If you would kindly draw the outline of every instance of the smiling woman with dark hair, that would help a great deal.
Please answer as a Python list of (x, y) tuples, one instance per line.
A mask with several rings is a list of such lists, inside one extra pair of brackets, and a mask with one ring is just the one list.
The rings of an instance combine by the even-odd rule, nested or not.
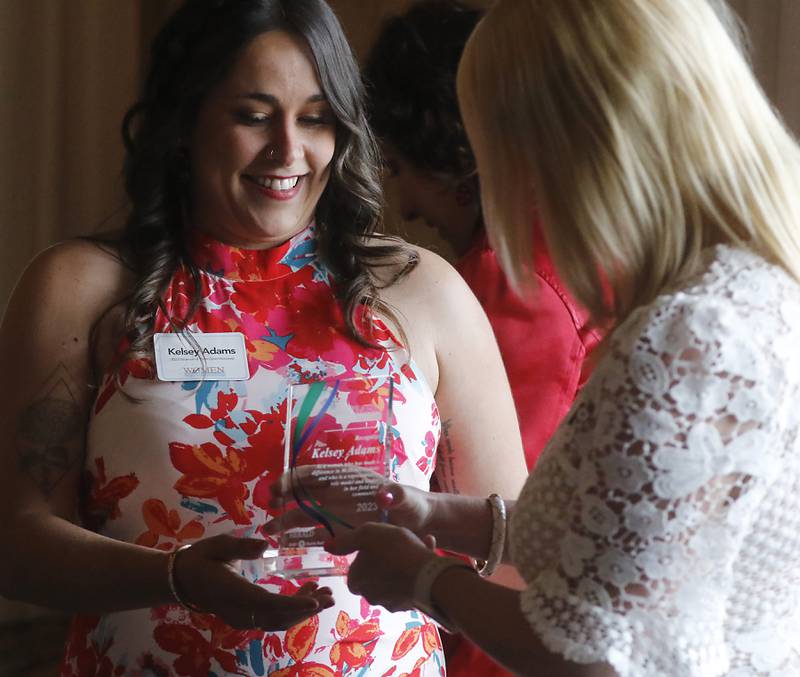
[[(139, 674), (190, 675), (325, 675), (398, 672), (437, 676), (445, 671), (437, 628), (420, 612), (389, 613), (348, 592), (343, 579), (328, 578), (326, 587), (252, 575), (236, 561), (260, 558), (266, 542), (256, 536), (274, 516), (267, 487), (283, 468), (288, 385), (362, 376), (392, 379), (394, 394), (390, 464), (395, 479), (426, 490), (435, 470), (442, 486), (465, 493), (516, 495), (526, 473), (511, 397), (491, 330), (475, 299), (454, 271), (437, 256), (380, 234), (382, 213), (378, 155), (365, 115), (360, 77), (339, 22), (324, 0), (187, 0), (157, 36), (142, 96), (124, 119), (125, 179), (131, 206), (125, 230), (114, 239), (63, 242), (32, 262), (15, 291), (0, 333), (0, 367), (13, 384), (3, 410), (8, 431), (0, 456), (0, 506), (5, 516), (0, 537), (13, 554), (0, 563), (0, 594), (75, 612), (61, 675)], [(168, 359), (183, 357), (174, 344), (180, 338), (229, 359), (233, 374), (202, 363), (187, 376)], [(436, 452), (440, 432), (447, 442)]]

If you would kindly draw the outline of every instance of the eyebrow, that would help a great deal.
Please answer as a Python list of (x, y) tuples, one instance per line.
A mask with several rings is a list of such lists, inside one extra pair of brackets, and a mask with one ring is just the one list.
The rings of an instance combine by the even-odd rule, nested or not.
[[(236, 98), (251, 100), (271, 105), (280, 105), (279, 100), (273, 95), (267, 93), (257, 92), (248, 92)], [(306, 99), (305, 103), (316, 103), (321, 102), (326, 103), (327, 99), (324, 94), (320, 93), (311, 96)]]

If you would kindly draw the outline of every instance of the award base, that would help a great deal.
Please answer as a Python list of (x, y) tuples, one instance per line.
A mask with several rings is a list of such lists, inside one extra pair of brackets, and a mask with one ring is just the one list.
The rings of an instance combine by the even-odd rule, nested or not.
[(256, 560), (240, 560), (241, 574), (250, 581), (259, 583), (276, 576), (288, 580), (346, 576), (351, 562), (355, 555), (337, 556), (327, 553), (321, 545), (310, 545), (305, 547), (287, 548), (271, 548)]
[(301, 579), (346, 576), (353, 556), (334, 556), (327, 552), (320, 546), (309, 546), (292, 550), (284, 549), (279, 553), (262, 558), (265, 571), (271, 572), (265, 575), (276, 575), (289, 580)]

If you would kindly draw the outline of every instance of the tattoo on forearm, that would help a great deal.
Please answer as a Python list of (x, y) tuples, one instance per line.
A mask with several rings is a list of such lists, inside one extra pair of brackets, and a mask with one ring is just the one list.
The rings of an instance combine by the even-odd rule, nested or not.
[(437, 479), (441, 490), (446, 493), (460, 494), (455, 479), (455, 454), (452, 439), (450, 433), (452, 426), (452, 419), (447, 419), (442, 421), (442, 437), (439, 444), (437, 464)]
[(67, 473), (80, 459), (80, 444), (84, 420), (83, 412), (74, 393), (75, 388), (65, 367), (60, 364), (48, 378), (40, 392), (20, 416), (16, 433), (19, 466), (35, 483), (48, 498)]

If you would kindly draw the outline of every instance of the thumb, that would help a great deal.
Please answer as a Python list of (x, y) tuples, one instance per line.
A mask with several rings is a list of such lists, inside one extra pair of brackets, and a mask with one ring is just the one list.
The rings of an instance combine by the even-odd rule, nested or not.
[(423, 536), (422, 540), (428, 549), (432, 550), (436, 550), (436, 539), (434, 535), (430, 534)]
[(208, 555), (214, 559), (227, 561), (238, 560), (251, 560), (260, 558), (269, 545), (267, 541), (253, 538), (240, 538), (230, 535), (225, 534), (208, 538), (205, 543), (205, 548)]
[(324, 545), (324, 549), (331, 554), (338, 555), (346, 555), (356, 551), (361, 547), (361, 528), (351, 530), (342, 530), (333, 538), (327, 541)]
[(293, 595), (285, 595), (280, 597), (280, 603), (284, 610), (289, 611), (311, 611), (316, 609), (320, 606), (319, 602), (312, 594), (312, 592), (302, 593), (299, 592)]

